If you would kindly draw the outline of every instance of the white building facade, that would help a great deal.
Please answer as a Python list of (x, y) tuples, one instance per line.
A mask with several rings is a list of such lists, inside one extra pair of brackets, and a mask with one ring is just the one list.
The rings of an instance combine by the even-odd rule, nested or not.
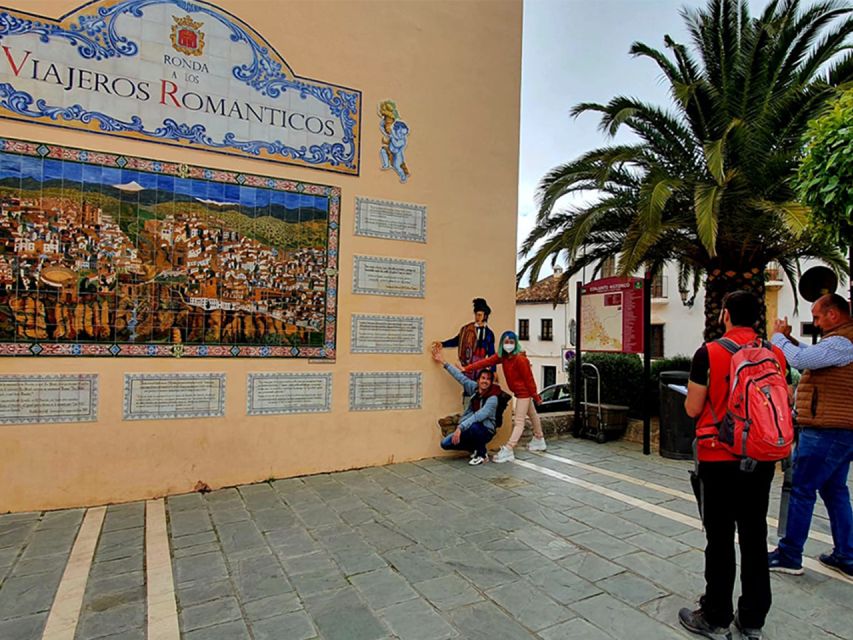
[[(559, 302), (554, 305), (554, 294), (562, 269), (557, 268), (554, 275), (544, 278), (531, 287), (517, 290), (516, 299), (516, 329), (522, 346), (531, 362), (538, 388), (568, 380), (565, 368), (565, 350), (574, 348), (575, 304), (576, 282), (592, 280), (591, 271), (573, 276), (559, 297)], [(669, 266), (652, 284), (651, 334), (653, 358), (683, 356), (691, 357), (701, 343), (704, 326), (704, 294), (701, 287), (691, 308), (685, 305), (681, 297), (688, 297), (687, 292), (678, 291), (678, 278), (675, 266)], [(779, 270), (772, 265), (767, 269), (767, 318), (770, 326), (776, 317), (787, 316), (794, 336), (803, 341), (810, 342), (811, 304), (796, 293), (799, 312), (795, 314), (795, 292)], [(839, 282), (836, 292), (846, 299), (848, 295), (845, 283)], [(614, 265), (606, 265), (602, 277), (613, 274)], [(802, 264), (803, 272), (819, 263), (810, 261)], [(551, 326), (550, 334), (545, 330)]]

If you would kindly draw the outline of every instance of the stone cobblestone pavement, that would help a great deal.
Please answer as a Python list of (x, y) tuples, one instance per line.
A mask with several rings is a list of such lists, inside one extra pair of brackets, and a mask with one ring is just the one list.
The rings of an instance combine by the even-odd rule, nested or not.
[[(703, 538), (686, 476), (691, 464), (642, 455), (638, 445), (565, 439), (551, 441), (547, 456), (518, 452), (518, 463), (469, 466), (464, 458), (443, 458), (277, 481), (167, 498), (168, 536), (180, 637), (189, 640), (365, 640), (522, 639), (655, 640), (693, 637), (677, 626), (676, 610), (692, 605), (703, 584)], [(39, 640), (42, 634), (86, 509), (0, 515), (0, 640)], [(73, 639), (151, 640), (146, 619), (145, 501), (108, 507), (87, 580)], [(774, 605), (765, 630), (768, 639), (853, 639), (853, 582), (808, 565), (805, 577), (773, 576)], [(816, 537), (830, 535), (825, 513), (819, 505), (813, 528)], [(806, 554), (813, 557), (832, 546), (819, 539), (809, 541)], [(771, 514), (777, 513), (781, 477), (775, 478)]]

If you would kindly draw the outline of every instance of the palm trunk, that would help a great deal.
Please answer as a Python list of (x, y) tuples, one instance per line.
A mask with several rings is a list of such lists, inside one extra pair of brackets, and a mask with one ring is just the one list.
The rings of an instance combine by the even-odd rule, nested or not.
[(705, 319), (704, 340), (709, 341), (722, 337), (724, 328), (720, 321), (720, 314), (723, 307), (723, 301), (726, 294), (739, 290), (749, 291), (755, 295), (759, 301), (759, 319), (755, 328), (759, 335), (766, 337), (765, 279), (764, 274), (766, 265), (762, 264), (748, 269), (726, 270), (722, 268), (713, 268), (708, 271), (705, 283), (705, 298), (704, 307)]

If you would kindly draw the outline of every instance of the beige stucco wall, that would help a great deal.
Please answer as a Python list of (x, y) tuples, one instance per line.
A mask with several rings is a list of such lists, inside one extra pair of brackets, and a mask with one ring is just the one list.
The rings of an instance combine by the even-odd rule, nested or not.
[[(362, 90), (361, 177), (351, 176), (1, 120), (0, 135), (340, 186), (342, 190), (337, 361), (315, 365), (304, 360), (0, 358), (0, 370), (6, 374), (97, 373), (101, 377), (98, 423), (0, 426), (0, 512), (110, 503), (190, 491), (199, 479), (212, 487), (438, 456), (436, 418), (459, 408), (459, 388), (425, 353), (421, 355), (363, 355), (350, 353), (351, 313), (417, 314), (425, 318), (425, 343), (452, 335), (471, 317), (471, 298), (483, 295), (493, 308), (491, 324), (496, 333), (513, 326), (522, 7), (520, 0), (299, 2), (271, 0), (219, 0), (215, 3), (257, 29), (284, 57), (296, 74)], [(223, 372), (227, 373), (225, 418), (130, 422), (122, 420), (122, 381), (126, 372)], [(333, 372), (332, 413), (255, 417), (246, 416), (246, 377), (249, 372)], [(354, 197), (365, 196), (428, 205), (428, 244), (353, 237)], [(352, 295), (352, 254), (415, 258), (427, 261), (426, 299)], [(424, 371), (422, 410), (349, 413), (348, 380), (350, 371)], [(393, 172), (379, 172), (379, 101), (393, 98), (412, 131), (406, 153), (412, 179), (401, 185)], [(8, 0), (6, 6), (55, 17), (72, 10), (77, 2)]]

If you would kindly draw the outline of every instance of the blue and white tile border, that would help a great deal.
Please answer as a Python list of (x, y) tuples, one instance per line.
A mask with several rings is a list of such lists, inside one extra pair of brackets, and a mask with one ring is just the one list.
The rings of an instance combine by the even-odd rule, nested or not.
[[(152, 420), (215, 417), (225, 417), (225, 393), (226, 373), (190, 373), (166, 374), (124, 373), (123, 420)], [(176, 408), (171, 411), (134, 411), (134, 403), (135, 383), (139, 382), (144, 383), (148, 381), (160, 381), (174, 387), (181, 381), (208, 381), (208, 388), (214, 391), (211, 402), (204, 408)], [(164, 398), (164, 404), (169, 400)]]
[[(351, 318), (351, 353), (360, 353), (391, 354), (401, 353), (406, 354), (419, 354), (423, 352), (424, 321), (422, 316), (375, 315), (369, 314), (353, 314)], [(408, 322), (415, 336), (415, 342), (408, 345), (401, 345), (393, 348), (389, 347), (385, 348), (359, 344), (357, 341), (360, 333), (359, 328), (361, 322), (368, 319), (375, 321), (383, 321), (391, 325), (396, 324), (401, 325)]]
[[(349, 411), (375, 411), (420, 409), (422, 404), (422, 372), (408, 371), (387, 371), (383, 372), (351, 372), (349, 383)], [(384, 402), (381, 398), (370, 404), (359, 402), (359, 387), (366, 383), (376, 385), (377, 390), (385, 389), (389, 391), (394, 388), (412, 392), (407, 400), (400, 400), (406, 396), (399, 396), (396, 402), (390, 402), (391, 393), (385, 395)]]
[[(29, 375), (8, 374), (10, 375), (0, 375), (0, 424), (28, 424), (98, 422), (98, 374), (75, 374)], [(86, 400), (79, 405), (88, 406), (88, 410), (77, 415), (64, 411), (57, 410), (62, 407), (56, 403), (56, 395), (51, 398), (40, 399), (55, 413), (41, 413), (42, 404), (38, 404), (36, 415), (14, 415), (10, 410), (15, 404), (20, 407), (20, 398), (16, 404), (11, 395), (16, 393), (11, 387), (25, 385), (31, 394), (35, 386), (43, 385), (49, 393), (62, 395), (63, 391), (56, 391), (55, 386), (69, 384), (78, 388), (67, 392)]]
[[(332, 380), (332, 373), (287, 373), (266, 372), (262, 373), (249, 373), (247, 381), (247, 415), (270, 415), (317, 413), (331, 412)], [(323, 386), (322, 392), (323, 396), (316, 405), (286, 406), (281, 406), (273, 408), (259, 408), (254, 405), (255, 393), (260, 384), (273, 381), (285, 384), (290, 383), (300, 385), (313, 381), (319, 381)]]
[[(355, 210), (354, 235), (405, 241), (427, 243), (427, 206), (423, 205), (362, 197), (356, 197)], [(410, 226), (416, 229), (414, 232), (410, 233), (378, 229), (370, 226), (366, 218), (366, 210), (372, 205), (382, 205), (388, 209), (395, 210), (396, 215), (402, 218), (401, 222), (410, 222)]]
[[(377, 256), (355, 255), (353, 259), (353, 294), (399, 297), (425, 298), (426, 273), (426, 262), (422, 260), (412, 260)], [(404, 291), (397, 291), (359, 285), (359, 275), (361, 266), (369, 263), (374, 263), (388, 266), (407, 267), (414, 267), (417, 271), (412, 289)]]

